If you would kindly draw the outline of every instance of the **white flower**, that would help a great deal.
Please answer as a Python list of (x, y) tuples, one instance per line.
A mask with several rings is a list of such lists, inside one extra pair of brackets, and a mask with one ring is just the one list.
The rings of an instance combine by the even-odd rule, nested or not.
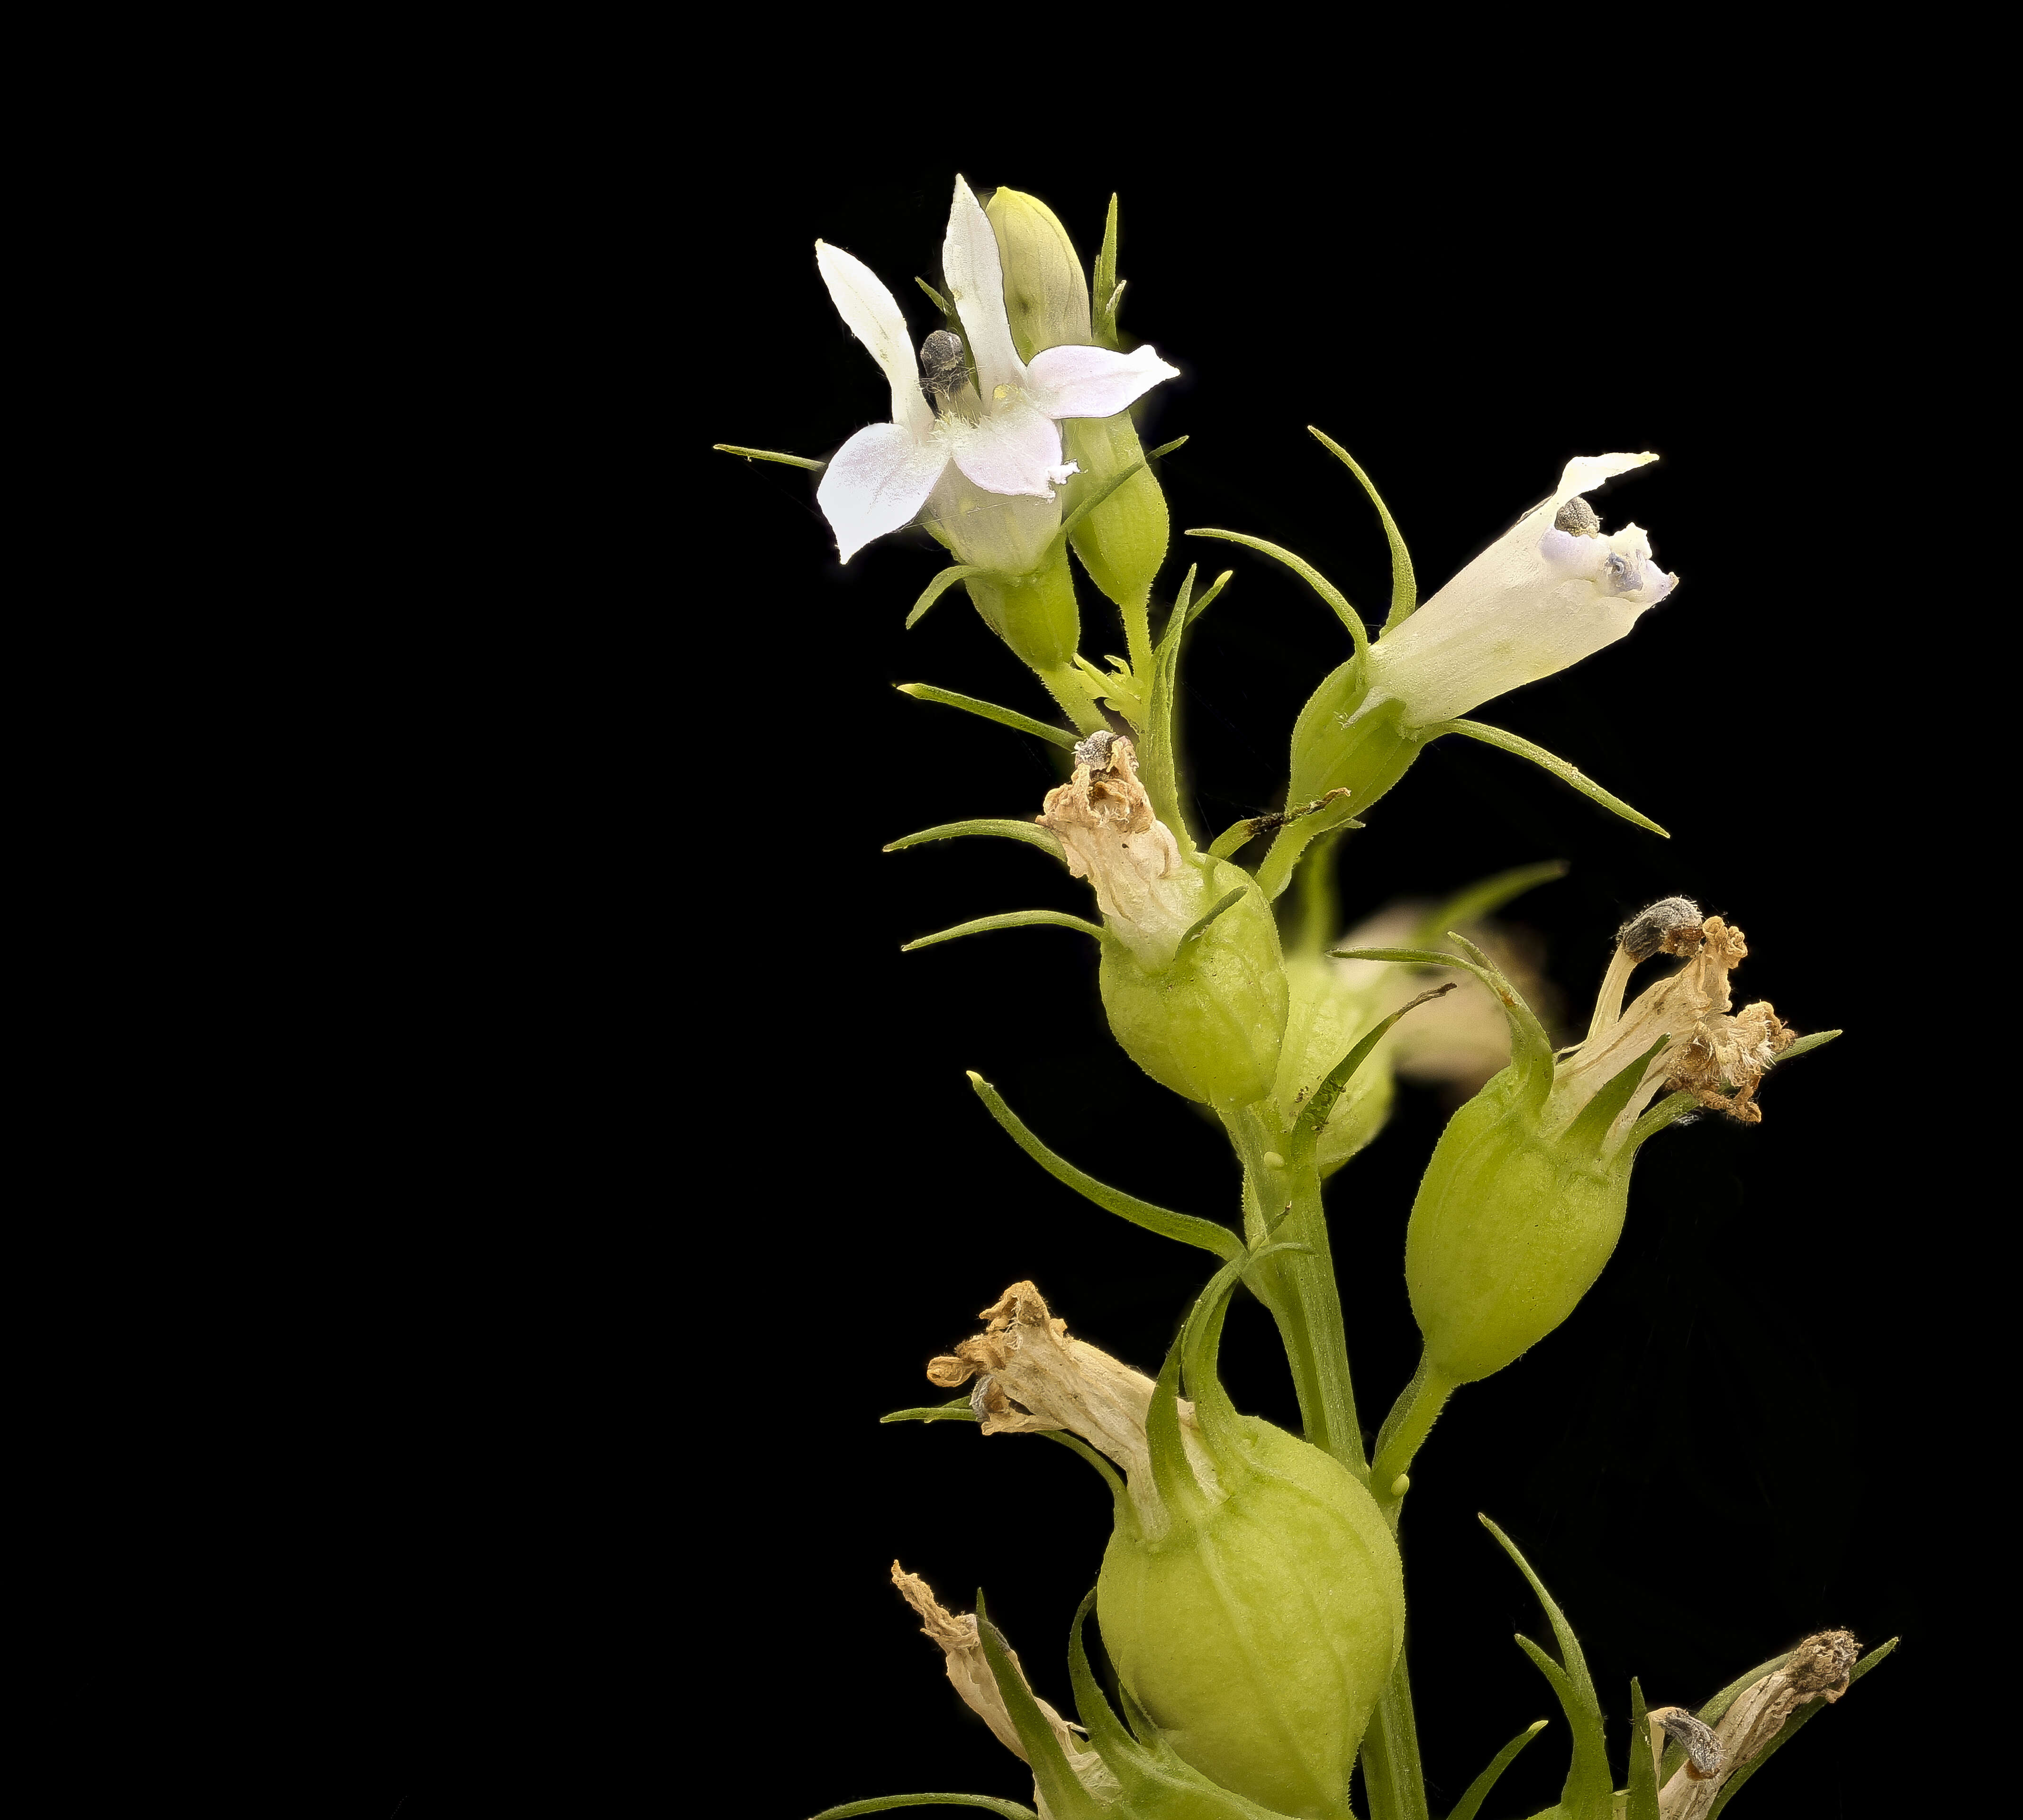
[(898, 306), (881, 280), (851, 254), (818, 241), (818, 267), (843, 320), (883, 369), (891, 388), (892, 421), (858, 431), (829, 463), (817, 493), (845, 562), (867, 543), (914, 520), (950, 467), (986, 493), (1049, 502), (1076, 467), (1063, 464), (1059, 420), (1114, 416), (1156, 384), (1177, 374), (1147, 346), (1128, 356), (1094, 346), (1066, 346), (1044, 350), (1029, 364), (1018, 358), (1007, 318), (998, 246), (987, 218), (964, 180), (957, 178), (943, 252), (949, 297), (967, 334), (969, 371), (935, 394), (938, 412), (923, 394), (921, 368)]
[(1450, 720), (1494, 697), (1568, 668), (1628, 633), (1641, 613), (1669, 595), (1678, 579), (1655, 568), (1647, 534), (1633, 523), (1608, 536), (1582, 496), (1609, 478), (1657, 460), (1648, 453), (1578, 457), (1567, 464), (1557, 489), (1370, 650), (1372, 693), (1403, 701), (1408, 727)]

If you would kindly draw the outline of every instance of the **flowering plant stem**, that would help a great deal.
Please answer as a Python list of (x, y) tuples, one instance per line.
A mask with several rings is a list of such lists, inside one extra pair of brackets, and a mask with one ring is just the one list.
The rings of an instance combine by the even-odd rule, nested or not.
[[(1282, 1241), (1302, 1247), (1260, 1261), (1246, 1278), (1275, 1319), (1293, 1378), (1306, 1437), (1367, 1484), (1371, 1478), (1357, 1415), (1343, 1316), (1326, 1227), (1312, 1125), (1303, 1116), (1288, 1122), (1268, 1099), (1224, 1117), (1225, 1128), (1245, 1170), (1245, 1237), (1253, 1250)], [(1373, 1820), (1429, 1820), (1406, 1657), (1402, 1653), (1363, 1740), (1362, 1758)], [(1388, 1484), (1370, 1487), (1395, 1533), (1403, 1500), (1390, 1497)]]

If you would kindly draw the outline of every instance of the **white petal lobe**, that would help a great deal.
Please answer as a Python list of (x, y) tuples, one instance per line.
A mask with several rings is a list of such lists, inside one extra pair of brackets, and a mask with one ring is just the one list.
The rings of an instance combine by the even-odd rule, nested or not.
[(1019, 399), (1008, 398), (974, 427), (956, 420), (948, 426), (947, 435), (954, 461), (964, 474), (976, 485), (992, 493), (1051, 500), (1055, 496), (1049, 477), (1061, 465), (1062, 449), (1059, 429), (1048, 417)]
[(895, 423), (869, 426), (851, 438), (830, 462), (818, 488), (817, 500), (836, 534), (840, 559), (847, 563), (865, 544), (913, 522), (925, 503), (947, 463), (947, 452), (938, 441), (918, 441), (909, 429)]
[(1005, 308), (1001, 266), (995, 233), (964, 178), (957, 178), (944, 247), (944, 272), (968, 340), (979, 391), (987, 400), (999, 386), (1023, 386), (1026, 372), (1012, 342)]
[(865, 345), (885, 373), (891, 390), (893, 423), (906, 426), (918, 440), (925, 438), (932, 430), (932, 414), (921, 391), (918, 361), (905, 319), (890, 291), (866, 265), (845, 251), (817, 241), (818, 269), (845, 324)]
[(1151, 346), (1141, 346), (1128, 356), (1093, 346), (1061, 346), (1037, 353), (1030, 366), (1028, 395), (1035, 406), (1055, 419), (1108, 418), (1124, 410), (1155, 385), (1178, 375), (1178, 370), (1160, 358)]

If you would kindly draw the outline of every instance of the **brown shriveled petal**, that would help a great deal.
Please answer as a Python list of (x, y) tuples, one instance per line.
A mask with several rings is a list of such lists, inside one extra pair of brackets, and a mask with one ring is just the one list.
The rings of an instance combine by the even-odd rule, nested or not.
[(1849, 1672), (1860, 1656), (1860, 1644), (1847, 1631), (1828, 1631), (1807, 1637), (1796, 1647), (1783, 1668), (1753, 1683), (1739, 1694), (1714, 1728), (1722, 1759), (1711, 1774), (1698, 1772), (1689, 1748), (1689, 1760), (1659, 1793), (1660, 1820), (1704, 1820), (1734, 1773), (1759, 1756), (1799, 1706), (1816, 1697), (1832, 1703), (1846, 1690)]
[(1136, 775), (1132, 742), (1111, 735), (1100, 753), (1093, 738), (1076, 749), (1077, 765), (1070, 782), (1047, 793), (1040, 820), (1061, 840), (1071, 876), (1090, 879), (1103, 914), (1129, 936), (1145, 940), (1177, 939), (1198, 913), (1199, 882), (1183, 863), (1175, 836), (1156, 817), (1149, 798)]
[[(1757, 1002), (1732, 1016), (1729, 974), (1749, 953), (1743, 933), (1718, 917), (1708, 917), (1696, 926), (1683, 923), (1667, 928), (1654, 952), (1684, 954), (1686, 961), (1676, 973), (1649, 987), (1616, 1018), (1608, 1004), (1600, 1004), (1587, 1039), (1562, 1061), (1555, 1082), (1553, 1123), (1568, 1125), (1601, 1087), (1660, 1038), (1669, 1039), (1617, 1124), (1624, 1131), (1659, 1090), (1692, 1092), (1703, 1105), (1747, 1124), (1761, 1122), (1754, 1097), (1764, 1074), (1796, 1037), (1767, 1002)], [(1603, 995), (1620, 991), (1627, 949), (1620, 946)]]
[[(1134, 1500), (1151, 1515), (1151, 1478), (1145, 1426), (1154, 1381), (1068, 1334), (1065, 1321), (1052, 1316), (1033, 1284), (1025, 1280), (1011, 1285), (997, 1302), (982, 1312), (986, 1330), (928, 1364), (927, 1376), (945, 1389), (979, 1379), (971, 1398), (985, 1434), (1062, 1429), (1074, 1433), (1104, 1453), (1125, 1470)], [(1212, 1467), (1196, 1438), (1193, 1404), (1180, 1401), (1183, 1437), (1191, 1464), (1205, 1489), (1216, 1489)]]
[[(892, 1582), (923, 1621), (923, 1632), (944, 1650), (946, 1672), (965, 1703), (982, 1718), (997, 1738), (1022, 1760), (1030, 1762), (992, 1673), (978, 1635), (978, 1620), (974, 1614), (953, 1614), (941, 1606), (923, 1578), (906, 1572), (895, 1559), (891, 1569)], [(1094, 1793), (1116, 1792), (1115, 1781), (1097, 1754), (1085, 1750), (1052, 1705), (1034, 1695), (1035, 1702), (1052, 1730), (1077, 1778)], [(1023, 1681), (1026, 1679), (1015, 1652), (1009, 1652), (1012, 1664)]]

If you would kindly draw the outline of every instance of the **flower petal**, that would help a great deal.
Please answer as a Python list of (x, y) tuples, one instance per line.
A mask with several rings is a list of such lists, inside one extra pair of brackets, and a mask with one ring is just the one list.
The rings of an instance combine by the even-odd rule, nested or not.
[(948, 463), (948, 452), (937, 438), (920, 441), (904, 426), (888, 423), (867, 427), (850, 438), (829, 463), (818, 489), (817, 498), (836, 536), (840, 559), (846, 563), (869, 541), (909, 523), (919, 513)]
[(975, 426), (953, 418), (945, 427), (954, 461), (963, 474), (978, 485), (992, 493), (1051, 500), (1055, 497), (1048, 473), (1062, 464), (1060, 434), (1054, 422), (1015, 394), (1002, 401)]
[(1647, 452), (1636, 454), (1617, 453), (1574, 458), (1567, 463), (1552, 502), (1549, 517), (1569, 499), (1590, 492), (1609, 479), (1659, 459), (1655, 452)]
[(818, 240), (816, 244), (818, 268), (846, 325), (865, 345), (887, 375), (892, 394), (892, 423), (906, 427), (917, 440), (924, 440), (931, 431), (934, 418), (921, 390), (919, 364), (905, 320), (891, 292), (869, 268), (850, 254)]
[(1178, 370), (1161, 359), (1150, 346), (1139, 347), (1128, 356), (1093, 346), (1059, 346), (1037, 354), (1028, 368), (1027, 395), (1034, 406), (1054, 419), (1109, 417), (1123, 411), (1155, 385), (1178, 375)]
[(1001, 260), (996, 236), (984, 212), (962, 177), (957, 176), (944, 248), (943, 265), (951, 296), (967, 334), (979, 391), (988, 400), (1000, 386), (1023, 386), (1026, 372), (1013, 344), (1006, 313)]

